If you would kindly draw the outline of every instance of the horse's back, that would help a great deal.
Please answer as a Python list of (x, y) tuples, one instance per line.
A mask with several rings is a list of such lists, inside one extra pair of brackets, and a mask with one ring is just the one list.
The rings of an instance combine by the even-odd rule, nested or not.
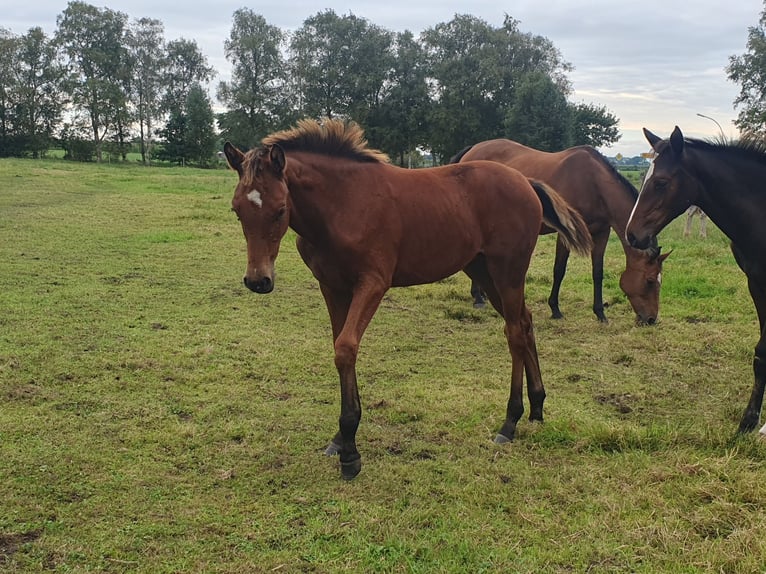
[[(528, 147), (508, 139), (497, 139), (483, 142), (475, 145), (461, 157), (460, 161), (488, 160), (498, 162), (504, 165), (518, 170), (528, 177), (541, 180), (552, 187), (574, 208), (583, 215), (593, 233), (609, 228), (608, 211), (604, 203), (608, 199), (609, 189), (617, 186), (616, 178), (597, 156), (598, 152), (589, 146), (577, 146), (557, 152), (547, 152)], [(550, 228), (545, 228), (544, 233), (552, 232)]]

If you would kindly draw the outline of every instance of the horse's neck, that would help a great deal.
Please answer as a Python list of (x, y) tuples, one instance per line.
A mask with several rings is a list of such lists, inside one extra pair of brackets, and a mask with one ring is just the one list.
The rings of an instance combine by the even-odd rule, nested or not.
[(322, 157), (309, 153), (291, 152), (287, 160), (286, 175), (290, 205), (290, 225), (296, 233), (309, 240), (326, 235), (332, 218), (337, 216), (345, 202), (341, 196), (345, 187), (334, 182), (337, 175), (337, 169), (331, 171)]
[[(758, 249), (766, 249), (766, 235), (755, 232), (763, 227), (763, 219), (766, 214), (766, 191), (762, 191), (766, 184), (766, 166), (732, 156), (731, 158), (696, 149), (686, 169), (702, 184), (699, 197), (694, 201), (731, 241), (744, 249), (755, 244)], [(758, 236), (764, 238), (759, 241)]]
[(625, 234), (625, 230), (633, 208), (637, 199), (631, 192), (630, 188), (614, 174), (610, 172), (603, 166), (600, 168), (606, 172), (603, 177), (608, 178), (608, 184), (599, 187), (602, 194), (602, 199), (608, 211), (609, 223), (623, 244), (627, 245)]

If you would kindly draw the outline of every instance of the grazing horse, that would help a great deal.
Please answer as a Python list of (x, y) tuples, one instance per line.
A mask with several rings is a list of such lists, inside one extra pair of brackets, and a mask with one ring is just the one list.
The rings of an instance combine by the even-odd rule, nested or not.
[(731, 248), (736, 261), (747, 277), (749, 290), (756, 307), (760, 328), (760, 338), (755, 348), (753, 367), (755, 380), (750, 399), (739, 426), (739, 432), (753, 431), (759, 423), (766, 381), (766, 284), (766, 228), (763, 223), (766, 218), (766, 150), (762, 144), (744, 142), (736, 143), (713, 143), (692, 139), (685, 139), (680, 129), (676, 126), (669, 139), (662, 139), (644, 128), (645, 136), (657, 154), (647, 174), (638, 199), (626, 228), (626, 238), (636, 249), (645, 249), (656, 241), (656, 236), (667, 224), (693, 205), (698, 205), (731, 241)]
[[(620, 284), (636, 314), (637, 322), (652, 325), (658, 317), (662, 264), (669, 254), (661, 255), (658, 247), (646, 253), (629, 247), (625, 239), (624, 228), (637, 197), (637, 190), (596, 150), (589, 146), (579, 146), (553, 153), (536, 150), (507, 139), (496, 139), (482, 142), (464, 149), (451, 159), (453, 163), (479, 159), (497, 161), (520, 171), (529, 177), (544, 181), (556, 189), (564, 199), (582, 215), (593, 238), (594, 247), (591, 253), (593, 289), (593, 310), (599, 321), (606, 322), (602, 292), (604, 258), (611, 227), (620, 239), (626, 258), (626, 270), (621, 274)], [(548, 301), (553, 318), (563, 318), (559, 306), (559, 292), (566, 270), (569, 254), (566, 244), (559, 238), (557, 242), (551, 292)], [(474, 285), (472, 291), (475, 302), (481, 304), (481, 290)], [(543, 226), (541, 234), (554, 233), (552, 228)]]
[(264, 137), (261, 147), (243, 153), (227, 142), (223, 148), (228, 161), (240, 177), (231, 203), (246, 237), (248, 261), (243, 283), (255, 293), (270, 293), (274, 287), (274, 267), (281, 240), (289, 226), (296, 232), (298, 251), (318, 282), (330, 316), (342, 397), (338, 429), (325, 454), (339, 454), (342, 478), (353, 479), (361, 469), (361, 458), (354, 440), (362, 414), (355, 367), (360, 340), (388, 288), (435, 282), (462, 270), (482, 285), (492, 305), (505, 319), (505, 333), (512, 360), (510, 396), (503, 425), (495, 442), (511, 441), (523, 410), (523, 378), (525, 371), (531, 420), (542, 420), (545, 393), (541, 377), (531, 316), (524, 299), (525, 278), (542, 221), (556, 228), (570, 243), (570, 248), (587, 253), (592, 243), (582, 219), (547, 185), (530, 181), (519, 172), (491, 161), (414, 170), (392, 166), (381, 152), (368, 148), (360, 126), (337, 120), (302, 120), (293, 128)]

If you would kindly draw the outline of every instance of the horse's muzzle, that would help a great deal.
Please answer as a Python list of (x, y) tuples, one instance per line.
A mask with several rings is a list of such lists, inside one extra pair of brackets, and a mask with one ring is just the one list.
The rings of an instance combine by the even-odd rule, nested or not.
[(259, 279), (255, 281), (249, 280), (246, 275), (243, 280), (246, 287), (250, 290), (256, 293), (262, 294), (266, 294), (271, 292), (274, 288), (274, 283), (271, 277), (266, 276)]

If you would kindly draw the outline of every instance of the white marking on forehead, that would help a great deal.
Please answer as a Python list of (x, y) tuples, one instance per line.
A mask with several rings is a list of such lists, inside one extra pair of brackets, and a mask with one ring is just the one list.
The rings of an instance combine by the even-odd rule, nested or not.
[(247, 198), (258, 207), (262, 207), (263, 202), (262, 200), (261, 193), (256, 189), (254, 189), (247, 194)]
[(654, 161), (652, 161), (645, 175), (639, 194), (642, 192), (646, 184), (649, 179), (653, 174), (654, 168), (655, 166)]
[(627, 228), (629, 227), (635, 212), (638, 206), (642, 193), (646, 184), (648, 180), (652, 175), (654, 170), (654, 163), (652, 160), (643, 181), (637, 198), (630, 215), (628, 222), (626, 226), (626, 241), (627, 239)]

